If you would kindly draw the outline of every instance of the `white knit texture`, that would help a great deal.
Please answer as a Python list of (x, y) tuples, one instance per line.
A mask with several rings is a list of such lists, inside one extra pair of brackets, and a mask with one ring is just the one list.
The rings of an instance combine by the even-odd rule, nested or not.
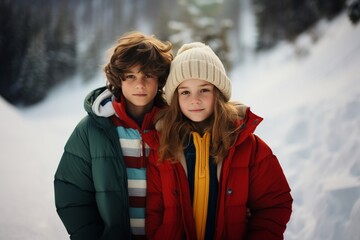
[(191, 79), (197, 79), (206, 81), (213, 84), (215, 86), (223, 93), (227, 101), (231, 98), (231, 82), (227, 76), (224, 66), (221, 61), (208, 45), (198, 42), (193, 42), (195, 43), (186, 44), (181, 47), (171, 64), (170, 72), (165, 87), (165, 98), (170, 105), (174, 92), (181, 82)]

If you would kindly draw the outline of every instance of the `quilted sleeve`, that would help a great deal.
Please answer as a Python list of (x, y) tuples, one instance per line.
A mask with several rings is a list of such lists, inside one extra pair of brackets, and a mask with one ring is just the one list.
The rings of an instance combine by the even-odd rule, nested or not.
[(251, 211), (251, 216), (248, 223), (248, 239), (251, 240), (263, 239), (272, 240), (278, 240), (283, 239), (283, 235), (292, 212), (292, 198), (289, 185), (277, 158), (270, 149), (260, 138), (256, 137), (257, 145), (255, 157), (250, 164), (249, 189), (249, 196), (248, 205)]
[(94, 186), (91, 175), (91, 163), (89, 153), (89, 144), (87, 140), (87, 135), (86, 128), (87, 124), (86, 117), (75, 129), (65, 145), (65, 149), (55, 174), (54, 184), (55, 202), (58, 215), (66, 228), (72, 239), (84, 240), (99, 239), (103, 232), (104, 227), (96, 205)]

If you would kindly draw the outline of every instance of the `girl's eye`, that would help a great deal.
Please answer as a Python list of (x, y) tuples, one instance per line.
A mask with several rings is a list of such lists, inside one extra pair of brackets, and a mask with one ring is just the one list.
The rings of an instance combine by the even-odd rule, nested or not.
[(126, 76), (125, 74), (125, 79), (130, 79), (134, 78), (134, 75), (128, 74)]
[(188, 91), (182, 91), (181, 90), (180, 95), (187, 95), (191, 93)]
[(205, 89), (201, 89), (200, 92), (205, 93), (206, 92), (210, 92), (210, 89), (204, 88)]

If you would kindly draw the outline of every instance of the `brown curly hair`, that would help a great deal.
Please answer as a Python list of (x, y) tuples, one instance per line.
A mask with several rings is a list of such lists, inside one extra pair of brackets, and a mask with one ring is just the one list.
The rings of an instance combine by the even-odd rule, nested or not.
[(119, 101), (122, 94), (121, 85), (121, 81), (125, 80), (124, 75), (128, 69), (139, 65), (142, 72), (155, 74), (158, 78), (158, 92), (153, 103), (158, 106), (162, 106), (166, 105), (163, 89), (170, 69), (170, 65), (173, 58), (172, 49), (172, 45), (169, 41), (164, 42), (151, 35), (146, 35), (137, 31), (136, 31), (126, 33), (119, 38), (114, 46), (109, 49), (111, 56), (108, 63), (104, 66), (104, 70), (107, 80), (107, 87)]

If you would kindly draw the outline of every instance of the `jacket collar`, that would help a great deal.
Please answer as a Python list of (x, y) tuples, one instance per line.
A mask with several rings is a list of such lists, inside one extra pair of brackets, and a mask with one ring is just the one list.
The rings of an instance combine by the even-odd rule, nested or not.
[(243, 119), (239, 119), (236, 124), (238, 124), (238, 126), (241, 126), (241, 129), (237, 140), (235, 144), (235, 146), (236, 146), (240, 144), (251, 134), (255, 132), (255, 130), (260, 123), (263, 119), (263, 118), (251, 112), (250, 108), (248, 107), (246, 110), (245, 117), (244, 115)]
[(113, 119), (122, 125), (136, 129), (141, 130), (150, 130), (154, 129), (153, 122), (153, 118), (157, 111), (158, 111), (158, 107), (153, 107), (152, 111), (146, 114), (143, 121), (142, 126), (138, 126), (138, 125), (126, 112), (126, 102), (123, 97), (120, 102), (116, 101), (114, 96), (106, 87), (101, 87), (94, 90), (87, 95), (84, 102), (84, 108), (93, 119), (98, 122), (103, 122), (104, 119), (108, 119), (109, 117), (113, 117)]
[[(242, 143), (250, 134), (254, 133), (256, 128), (260, 124), (263, 119), (263, 118), (251, 112), (250, 107), (248, 107), (242, 104), (237, 104), (238, 114), (239, 112), (239, 118), (236, 122), (237, 126), (241, 126), (241, 131), (236, 142), (235, 141), (235, 146), (236, 146)], [(160, 131), (162, 127), (163, 121), (159, 120), (156, 124), (155, 126), (157, 131)]]
[(151, 130), (155, 129), (153, 121), (155, 115), (158, 110), (158, 109), (155, 105), (150, 112), (146, 113), (142, 122), (141, 126), (138, 125), (134, 119), (133, 119), (127, 114), (126, 109), (126, 102), (124, 98), (122, 97), (120, 102), (115, 99), (112, 102), (113, 109), (115, 114), (118, 119), (117, 121), (120, 121), (120, 124), (131, 128), (137, 129), (141, 131), (146, 130)]
[[(257, 114), (252, 113), (249, 107), (243, 108), (244, 105), (242, 105), (241, 108), (242, 109), (238, 108), (240, 119), (235, 123), (241, 126), (241, 131), (236, 142), (235, 141), (234, 147), (240, 145), (250, 134), (254, 133), (256, 128), (260, 123), (263, 119), (262, 117), (255, 115)], [(159, 132), (152, 132), (150, 135), (146, 136), (147, 142), (152, 149), (158, 149), (159, 145), (159, 141), (158, 138)], [(182, 151), (178, 156), (179, 163), (181, 164), (184, 170), (187, 176), (185, 155)], [(217, 166), (217, 176), (219, 180), (222, 167), (223, 161)], [(161, 130), (163, 122), (161, 120), (156, 123), (156, 129), (157, 131)]]

